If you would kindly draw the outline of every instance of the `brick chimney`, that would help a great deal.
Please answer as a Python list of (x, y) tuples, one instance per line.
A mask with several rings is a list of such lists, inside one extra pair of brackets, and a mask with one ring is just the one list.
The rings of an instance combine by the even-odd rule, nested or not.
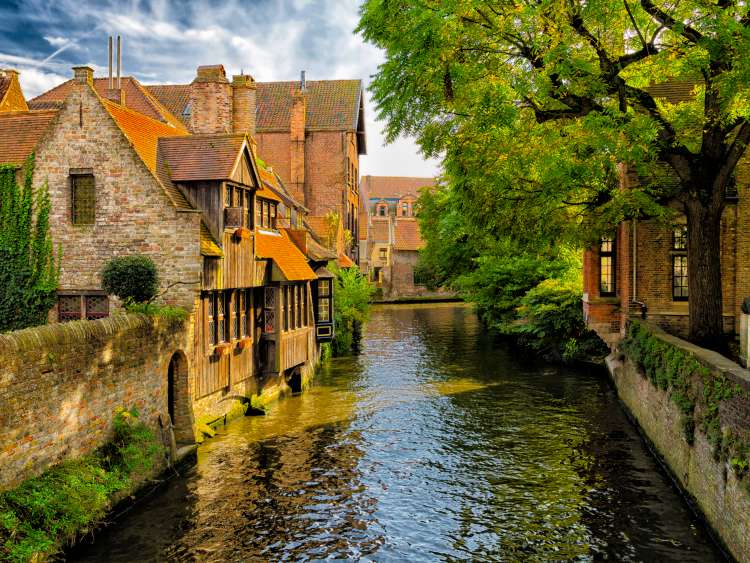
[(190, 117), (189, 128), (191, 132), (201, 134), (214, 134), (229, 133), (233, 132), (232, 86), (227, 79), (223, 65), (198, 66), (196, 77), (191, 84), (189, 102), (190, 106)]
[(256, 85), (254, 79), (249, 75), (242, 74), (233, 76), (232, 85), (232, 93), (233, 99), (232, 108), (233, 118), (232, 116), (233, 132), (238, 133), (247, 133), (254, 137), (256, 130)]
[(299, 88), (294, 92), (293, 97), (290, 120), (290, 187), (293, 197), (304, 205), (309, 207), (305, 187), (305, 134), (306, 112), (306, 91), (305, 74), (302, 70)]
[(19, 81), (19, 74), (17, 70), (13, 69), (0, 69), (0, 112), (9, 111), (28, 111), (28, 107)]
[(83, 83), (87, 83), (93, 87), (93, 75), (94, 71), (92, 67), (86, 66), (77, 66), (72, 68), (76, 82)]

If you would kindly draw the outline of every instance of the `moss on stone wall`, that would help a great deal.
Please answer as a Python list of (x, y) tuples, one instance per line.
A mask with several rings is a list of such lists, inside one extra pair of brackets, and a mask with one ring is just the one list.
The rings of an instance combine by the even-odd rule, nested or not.
[[(750, 413), (745, 412), (737, 416), (739, 400), (740, 411), (750, 397), (745, 389), (715, 366), (701, 360), (687, 347), (678, 346), (659, 330), (639, 321), (630, 321), (627, 336), (619, 346), (622, 351), (656, 387), (668, 393), (671, 400), (679, 409), (682, 415), (681, 421), (685, 441), (692, 446), (694, 442), (696, 429), (704, 433), (713, 448), (715, 460), (729, 464), (739, 478), (743, 478), (750, 489), (750, 481), (747, 477), (750, 448), (750, 426), (738, 422), (746, 421)], [(734, 424), (723, 423), (722, 413), (729, 420), (731, 410), (735, 413)]]

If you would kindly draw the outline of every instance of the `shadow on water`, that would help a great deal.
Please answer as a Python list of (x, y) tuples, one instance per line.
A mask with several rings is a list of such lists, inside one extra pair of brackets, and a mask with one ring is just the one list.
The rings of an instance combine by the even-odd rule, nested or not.
[(470, 308), (458, 304), (378, 306), (365, 330), (360, 356), (336, 359), (324, 368), (309, 391), (280, 402), (268, 416), (247, 418), (231, 423), (218, 437), (201, 447), (197, 464), (88, 544), (70, 554), (73, 561), (232, 561), (321, 559), (546, 561), (550, 560), (685, 561), (721, 561), (721, 556), (648, 453), (601, 371), (551, 367), (486, 336)]

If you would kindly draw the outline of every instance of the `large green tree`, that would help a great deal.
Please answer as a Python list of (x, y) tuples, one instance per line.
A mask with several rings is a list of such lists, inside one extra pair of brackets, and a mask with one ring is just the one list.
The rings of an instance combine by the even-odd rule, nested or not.
[[(509, 210), (529, 213), (536, 221), (526, 220), (522, 227), (538, 229), (538, 237), (566, 238), (589, 242), (627, 217), (664, 216), (671, 207), (686, 215), (688, 226), (690, 336), (695, 341), (714, 345), (723, 331), (720, 260), (720, 220), (736, 166), (750, 138), (750, 56), (750, 16), (747, 3), (734, 0), (503, 0), (367, 0), (362, 7), (359, 29), (368, 40), (386, 50), (386, 59), (373, 82), (374, 97), (391, 139), (403, 133), (417, 135), (426, 153), (444, 155), (447, 175), (468, 203), (466, 213), (488, 229)], [(618, 188), (619, 164), (625, 163), (642, 178), (639, 186), (624, 192)], [(661, 98), (652, 85), (667, 82), (692, 91), (678, 100)]]
[(46, 323), (48, 311), (54, 306), (59, 277), (59, 261), (55, 260), (49, 228), (50, 201), (46, 185), (35, 190), (32, 186), (34, 158), (32, 154), (26, 162), (22, 171), (23, 183), (19, 185), (17, 180), (18, 172), (16, 166), (0, 165), (0, 333)]

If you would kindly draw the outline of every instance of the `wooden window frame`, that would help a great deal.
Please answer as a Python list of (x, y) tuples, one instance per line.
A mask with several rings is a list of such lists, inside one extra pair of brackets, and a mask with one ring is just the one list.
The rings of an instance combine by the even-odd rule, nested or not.
[(688, 247), (688, 240), (687, 225), (676, 225), (672, 230), (672, 251), (681, 251), (686, 252)]
[[(75, 171), (70, 173), (71, 214), (71, 223), (74, 225), (94, 225), (96, 222), (96, 182), (93, 172), (87, 171)], [(89, 179), (91, 183), (90, 187), (91, 191), (90, 215), (81, 212), (78, 208), (79, 200), (84, 200), (78, 193), (83, 186), (79, 186), (78, 182), (84, 178)], [(82, 219), (80, 215), (86, 215)]]
[[(599, 248), (599, 295), (603, 297), (615, 296), (617, 287), (616, 282), (616, 237), (601, 237)], [(612, 289), (604, 290), (603, 282), (604, 280), (603, 268), (606, 258), (610, 265), (608, 278)], [(604, 250), (604, 245), (609, 242), (609, 250)]]
[[(58, 294), (55, 307), (57, 311), (58, 322), (68, 322), (76, 320), (95, 320), (110, 317), (110, 303), (108, 295), (104, 292), (94, 291), (90, 292), (82, 291), (84, 292), (66, 293)], [(71, 316), (69, 312), (64, 313), (61, 307), (61, 299), (66, 299), (75, 300), (78, 305), (76, 312), (76, 316)], [(91, 313), (92, 307), (89, 302), (94, 299), (104, 299), (106, 308), (106, 312)]]
[[(673, 254), (671, 258), (672, 270), (671, 279), (672, 277), (672, 301), (689, 301), (689, 284), (688, 259), (687, 255), (683, 253), (684, 254)], [(676, 271), (678, 261), (680, 262), (684, 262), (684, 275), (682, 272), (682, 266), (679, 276)], [(678, 287), (680, 290), (679, 295), (677, 291)]]
[(233, 290), (231, 293), (232, 316), (231, 320), (232, 330), (232, 340), (239, 340), (241, 337), (242, 323), (242, 311), (243, 313), (241, 291), (239, 290)]
[(289, 317), (288, 310), (289, 306), (288, 291), (288, 286), (284, 285), (286, 286), (282, 286), (282, 316), (283, 322), (282, 326), (284, 332), (288, 332), (289, 328)]

